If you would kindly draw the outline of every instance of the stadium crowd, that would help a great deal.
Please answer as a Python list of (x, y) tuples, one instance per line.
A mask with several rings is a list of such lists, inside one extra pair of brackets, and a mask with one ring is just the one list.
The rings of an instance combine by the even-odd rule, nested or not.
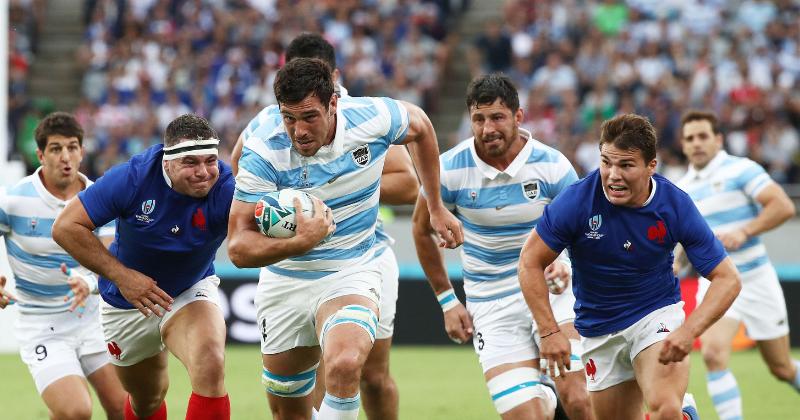
[[(474, 41), (471, 68), (473, 75), (490, 70), (509, 73), (519, 87), (522, 105), (526, 112), (525, 126), (540, 140), (557, 147), (585, 173), (598, 166), (597, 143), (600, 122), (617, 114), (633, 112), (648, 116), (658, 130), (663, 168), (673, 178), (680, 175), (683, 165), (678, 141), (681, 112), (690, 107), (713, 109), (720, 115), (722, 131), (727, 134), (727, 145), (732, 154), (749, 157), (765, 166), (773, 178), (783, 183), (800, 181), (800, 156), (797, 130), (800, 126), (800, 5), (790, 0), (767, 1), (681, 0), (660, 1), (648, 0), (556, 1), (510, 0), (505, 3), (504, 21), (487, 22), (484, 32)], [(458, 138), (463, 138), (468, 125), (464, 125)]]

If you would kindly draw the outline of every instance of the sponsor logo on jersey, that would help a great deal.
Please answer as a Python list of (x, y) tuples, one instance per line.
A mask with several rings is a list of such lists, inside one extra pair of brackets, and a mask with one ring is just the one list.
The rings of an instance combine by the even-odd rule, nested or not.
[(535, 200), (539, 195), (540, 188), (539, 187), (539, 180), (535, 180), (522, 184), (524, 194), (527, 198), (531, 200)]
[(659, 323), (659, 328), (657, 331), (657, 333), (669, 333), (670, 331), (664, 323)]
[(364, 167), (370, 162), (371, 156), (371, 152), (368, 145), (362, 145), (351, 152), (352, 158), (356, 165), (360, 167)]

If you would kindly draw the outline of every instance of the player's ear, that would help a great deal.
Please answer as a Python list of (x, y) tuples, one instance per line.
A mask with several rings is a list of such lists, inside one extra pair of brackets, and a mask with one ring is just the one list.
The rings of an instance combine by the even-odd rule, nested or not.
[(338, 101), (338, 95), (334, 94), (333, 93), (330, 100), (328, 110), (329, 108), (329, 112), (330, 116), (335, 115), (337, 107)]
[(518, 128), (520, 127), (522, 122), (524, 119), (524, 112), (523, 110), (520, 106), (514, 114), (514, 116), (517, 129)]
[(657, 159), (652, 159), (647, 165), (648, 175), (651, 176), (656, 172), (656, 168), (658, 163)]

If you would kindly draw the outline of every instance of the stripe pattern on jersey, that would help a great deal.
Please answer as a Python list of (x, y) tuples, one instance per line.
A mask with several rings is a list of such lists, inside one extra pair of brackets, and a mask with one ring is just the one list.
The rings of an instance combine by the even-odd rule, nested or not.
[(522, 150), (505, 172), (501, 172), (480, 160), (475, 150), (474, 138), (465, 140), (441, 156), (441, 196), (446, 206), (451, 209), (464, 226), (464, 242), (461, 252), (467, 301), (482, 301), (498, 299), (519, 292), (517, 272), (518, 261), (522, 246), (541, 216), (545, 207), (559, 193), (578, 179), (570, 162), (558, 151), (532, 138), (529, 132), (520, 128), (520, 134), (529, 139)]
[(277, 106), (268, 107), (256, 117), (257, 123), (250, 122), (246, 135), (234, 197), (237, 200), (253, 203), (266, 193), (286, 188), (302, 190), (322, 200), (333, 212), (336, 230), (331, 238), (303, 255), (292, 257), (267, 267), (273, 273), (309, 280), (317, 279), (376, 256), (377, 249), (375, 232), (379, 206), (380, 178), (388, 145), (402, 143), (408, 130), (408, 113), (400, 103), (388, 98), (361, 98), (343, 97), (338, 100), (336, 133), (333, 143), (322, 148), (312, 157), (303, 157), (294, 150), (279, 113)]
[[(761, 191), (774, 182), (761, 166), (749, 159), (730, 155), (721, 150), (703, 170), (698, 171), (690, 167), (688, 173), (676, 184), (688, 193), (711, 228), (716, 233), (730, 232), (744, 227), (759, 214), (760, 209), (756, 198)], [(751, 237), (737, 251), (727, 251), (740, 273), (746, 273), (762, 267), (770, 263), (765, 246), (759, 237)]]
[[(59, 270), (62, 263), (71, 269), (88, 272), (83, 268), (53, 240), (51, 232), (54, 221), (67, 202), (59, 199), (48, 192), (43, 185), (39, 176), (40, 168), (31, 175), (22, 179), (15, 185), (0, 195), (0, 235), (5, 237), (9, 263), (15, 278), (16, 292), (20, 299), (19, 308), (22, 313), (53, 313), (65, 311), (72, 303), (63, 301), (70, 289), (67, 283), (67, 277)], [(97, 236), (114, 236), (115, 230), (113, 222), (96, 230)], [(87, 187), (93, 183), (81, 174), (81, 178)]]

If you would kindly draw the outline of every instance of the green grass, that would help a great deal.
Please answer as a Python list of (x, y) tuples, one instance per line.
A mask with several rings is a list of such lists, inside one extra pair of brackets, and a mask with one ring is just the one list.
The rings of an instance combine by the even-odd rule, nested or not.
[[(400, 414), (403, 419), (486, 419), (498, 418), (491, 403), (475, 356), (470, 347), (396, 347), (392, 354), (392, 369), (400, 390)], [(786, 419), (799, 417), (800, 395), (787, 385), (771, 378), (757, 351), (748, 351), (734, 354), (731, 365), (740, 385), (743, 394), (745, 417), (751, 419)], [(270, 418), (260, 382), (260, 357), (258, 347), (234, 346), (227, 349), (226, 383), (230, 394), (233, 413), (232, 418), (237, 420), (262, 419)], [(16, 354), (0, 355), (0, 372), (4, 373), (0, 385), (0, 418), (19, 420), (47, 419), (47, 411), (37, 393), (26, 368)], [(170, 419), (183, 419), (190, 390), (187, 376), (180, 363), (174, 359), (170, 362), (171, 386), (167, 397)], [(692, 355), (693, 368), (690, 383), (690, 390), (696, 397), (701, 415), (705, 419), (714, 419), (713, 407), (705, 389), (704, 370), (698, 353)], [(105, 419), (100, 407), (96, 403), (94, 419)], [(793, 356), (800, 359), (800, 351), (794, 350)]]

